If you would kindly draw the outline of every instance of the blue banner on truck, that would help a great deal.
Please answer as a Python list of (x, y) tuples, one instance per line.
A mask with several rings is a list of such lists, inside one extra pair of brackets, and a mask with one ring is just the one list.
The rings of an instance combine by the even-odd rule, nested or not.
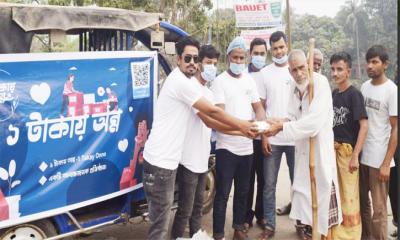
[(82, 53), (14, 54), (0, 55), (0, 228), (59, 214), (74, 209), (92, 204), (127, 193), (142, 186), (142, 152), (153, 118), (153, 106), (157, 92), (158, 65), (156, 52), (88, 52)]

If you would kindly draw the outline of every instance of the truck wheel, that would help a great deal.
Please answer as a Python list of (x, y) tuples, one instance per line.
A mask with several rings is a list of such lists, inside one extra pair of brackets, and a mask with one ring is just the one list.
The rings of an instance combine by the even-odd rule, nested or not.
[(206, 185), (204, 196), (203, 209), (202, 211), (204, 215), (210, 212), (213, 207), (214, 198), (216, 193), (215, 180), (216, 179), (215, 172), (215, 155), (211, 155), (209, 161), (209, 170), (207, 174)]
[(0, 230), (0, 239), (5, 240), (26, 240), (33, 239), (38, 240), (45, 239), (49, 237), (56, 236), (57, 232), (54, 226), (50, 220), (44, 219), (46, 220), (41, 220), (29, 223), (19, 225), (9, 228)]

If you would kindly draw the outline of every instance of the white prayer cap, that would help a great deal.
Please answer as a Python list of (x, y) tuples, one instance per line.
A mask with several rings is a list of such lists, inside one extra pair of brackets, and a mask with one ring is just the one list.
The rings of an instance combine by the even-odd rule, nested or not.
[(230, 43), (227, 50), (227, 54), (229, 54), (232, 50), (237, 49), (244, 49), (242, 50), (246, 51), (246, 47), (244, 38), (239, 36), (237, 37), (235, 37)]

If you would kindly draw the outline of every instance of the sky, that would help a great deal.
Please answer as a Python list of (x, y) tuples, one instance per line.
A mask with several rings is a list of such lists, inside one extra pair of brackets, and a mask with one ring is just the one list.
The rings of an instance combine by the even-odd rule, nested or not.
[[(323, 16), (334, 17), (339, 10), (341, 6), (345, 5), (346, 0), (289, 0), (289, 3), (292, 8), (294, 8), (294, 12), (297, 14), (310, 14), (315, 15), (320, 17)], [(234, 3), (242, 3), (258, 1), (260, 0), (212, 0), (214, 9), (221, 8), (232, 8)], [(285, 8), (286, 0), (282, 0), (283, 8)]]

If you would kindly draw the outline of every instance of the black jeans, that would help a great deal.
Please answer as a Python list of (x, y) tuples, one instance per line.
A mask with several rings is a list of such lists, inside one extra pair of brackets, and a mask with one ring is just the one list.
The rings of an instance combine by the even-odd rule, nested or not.
[(175, 179), (177, 170), (171, 170), (158, 167), (144, 161), (143, 166), (143, 185), (148, 204), (150, 224), (147, 239), (154, 240), (158, 240), (167, 239), (167, 234), (169, 223), (171, 208), (173, 203)]
[[(263, 171), (264, 173), (263, 165), (264, 159), (264, 155), (262, 151), (262, 140), (253, 140), (254, 157), (254, 161), (252, 165), (250, 176), (249, 189), (247, 201), (247, 208), (246, 223), (252, 223), (254, 215), (258, 221), (264, 219), (263, 200), (264, 176)], [(257, 176), (257, 191), (256, 198), (255, 209), (253, 212), (253, 202), (254, 192), (255, 176)]]
[(200, 228), (201, 230), (202, 211), (206, 181), (207, 172), (205, 173), (195, 173), (181, 165), (180, 164), (177, 174), (177, 178), (179, 191), (178, 208), (174, 220), (171, 232), (171, 236), (174, 240), (179, 237), (183, 237), (184, 232), (186, 226), (189, 220), (189, 229), (191, 238)]
[(249, 190), (250, 173), (253, 160), (253, 154), (242, 156), (236, 155), (225, 149), (218, 149), (216, 152), (216, 194), (213, 207), (213, 234), (214, 238), (220, 238), (224, 236), (224, 229), (226, 214), (226, 209), (228, 200), (232, 185), (232, 180), (234, 180), (233, 218), (233, 228), (237, 230), (244, 230), (244, 226), (246, 215), (248, 190)]

